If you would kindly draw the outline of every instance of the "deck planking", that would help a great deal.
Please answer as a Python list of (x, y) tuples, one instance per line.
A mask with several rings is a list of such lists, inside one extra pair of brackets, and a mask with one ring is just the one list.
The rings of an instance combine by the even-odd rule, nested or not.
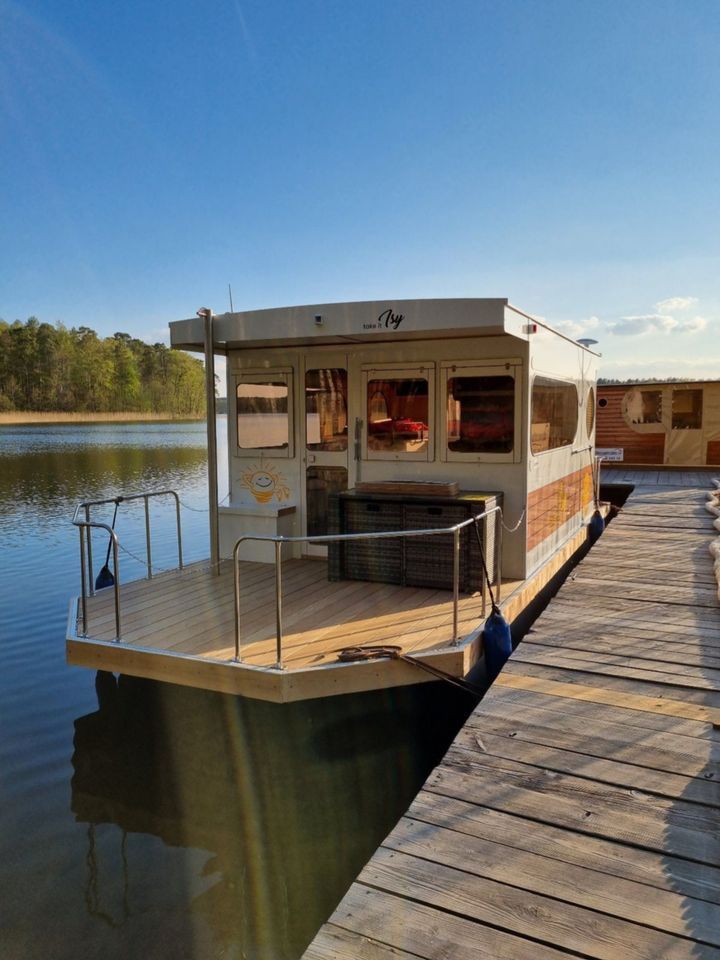
[(637, 484), (630, 499), (532, 628), (399, 823), (379, 848), (306, 952), (305, 960), (353, 957), (441, 958), (575, 956), (598, 958), (720, 958), (720, 615), (708, 544), (717, 534), (703, 505), (713, 472), (605, 470), (602, 478)]
[[(307, 558), (285, 560), (282, 570), (282, 668), (278, 667), (275, 598), (275, 572), (273, 564), (242, 562), (240, 573), (240, 662), (235, 657), (234, 575), (231, 562), (221, 563), (218, 574), (205, 562), (154, 575), (153, 579), (121, 583), (121, 642), (117, 642), (113, 588), (88, 598), (87, 635), (80, 635), (75, 604), (70, 610), (67, 639), (67, 660), (75, 665), (280, 702), (342, 694), (435, 680), (434, 676), (411, 662), (385, 658), (361, 663), (338, 663), (338, 653), (347, 646), (397, 646), (414, 660), (431, 661), (432, 666), (455, 676), (465, 676), (479, 660), (483, 607), (481, 594), (459, 595), (457, 643), (453, 641), (453, 598), (450, 590), (361, 581), (328, 582), (326, 561)], [(509, 620), (514, 620), (585, 543), (585, 530), (581, 527), (542, 568), (523, 581), (509, 580), (502, 583), (502, 608)]]

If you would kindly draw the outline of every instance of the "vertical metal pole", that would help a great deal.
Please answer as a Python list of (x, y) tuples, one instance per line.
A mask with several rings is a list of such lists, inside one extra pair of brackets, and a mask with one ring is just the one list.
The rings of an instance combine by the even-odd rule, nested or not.
[(502, 512), (497, 510), (495, 516), (496, 531), (495, 544), (495, 571), (496, 601), (499, 604), (501, 600), (502, 584), (501, 573), (503, 537), (502, 528)]
[(233, 551), (234, 589), (235, 638), (235, 662), (239, 663), (241, 661), (240, 652), (240, 575), (238, 559), (239, 550), (242, 540), (239, 540), (236, 544)]
[[(486, 615), (487, 595), (488, 584), (484, 568), (481, 573), (481, 604), (482, 602), (481, 615), (484, 620)], [(486, 515), (482, 522), (482, 543), (481, 548), (483, 556), (486, 554), (488, 541), (487, 532), (488, 519)], [(477, 519), (475, 522), (476, 531), (480, 531)], [(484, 566), (487, 567), (487, 561)]]
[(116, 642), (120, 642), (121, 638), (120, 599), (120, 584), (119, 567), (118, 544), (117, 535), (112, 531), (114, 574), (115, 617), (116, 623)]
[(183, 568), (182, 537), (181, 526), (180, 503), (178, 495), (175, 492), (174, 497), (175, 501), (176, 519), (178, 554), (178, 566), (181, 571)]
[(458, 613), (459, 591), (460, 555), (460, 529), (455, 529), (454, 533), (453, 556), (453, 636), (452, 641), (454, 645), (458, 640)]
[(213, 315), (210, 309), (204, 308), (197, 313), (204, 318), (207, 425), (208, 470), (210, 558), (216, 574), (220, 574), (219, 565), (218, 501), (217, 472), (216, 406), (215, 399), (215, 380), (213, 326)]
[(275, 571), (276, 593), (276, 632), (277, 654), (277, 668), (281, 670), (283, 666), (282, 661), (282, 543), (279, 541), (275, 541)]
[(94, 595), (94, 583), (92, 558), (91, 527), (89, 526), (90, 518), (90, 509), (89, 505), (85, 505), (85, 519), (88, 524), (87, 529), (87, 548), (88, 570), (88, 579), (90, 595)]
[(87, 600), (86, 577), (85, 540), (85, 529), (82, 525), (79, 528), (80, 542), (81, 578), (81, 598), (82, 620), (82, 634), (84, 637), (87, 633)]
[(145, 519), (146, 541), (147, 574), (147, 579), (152, 579), (152, 566), (151, 541), (149, 507), (149, 499), (147, 495), (144, 495)]

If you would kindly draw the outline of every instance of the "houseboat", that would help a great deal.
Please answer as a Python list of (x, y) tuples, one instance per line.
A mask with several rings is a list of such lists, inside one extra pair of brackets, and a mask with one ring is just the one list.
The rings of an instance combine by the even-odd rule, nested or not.
[[(178, 569), (134, 583), (122, 582), (116, 532), (96, 519), (98, 504), (82, 503), (74, 516), (81, 537), (82, 591), (71, 603), (66, 654), (70, 663), (277, 701), (302, 699), (430, 680), (433, 670), (464, 678), (481, 660), (486, 590), (512, 622), (587, 539), (587, 525), (598, 503), (594, 448), (598, 355), (500, 298), (335, 303), (212, 315), (209, 309), (170, 325), (172, 347), (205, 353), (207, 379), (210, 494), (210, 560), (183, 566), (178, 505)], [(227, 357), (229, 502), (218, 505), (214, 417), (214, 356)], [(101, 537), (111, 537), (115, 563), (109, 587), (94, 589), (91, 545)], [(173, 492), (132, 493), (145, 501), (146, 518), (152, 497)]]
[(720, 381), (659, 381), (629, 384), (601, 384), (598, 388), (597, 442), (605, 459), (627, 464), (679, 467), (692, 467), (720, 465)]

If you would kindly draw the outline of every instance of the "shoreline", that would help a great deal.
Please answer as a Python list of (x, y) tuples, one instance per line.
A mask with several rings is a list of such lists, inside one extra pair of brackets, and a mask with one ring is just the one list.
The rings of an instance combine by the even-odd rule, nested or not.
[(133, 422), (203, 421), (206, 415), (175, 415), (167, 413), (119, 412), (53, 412), (14, 411), (0, 413), (0, 426), (58, 424)]

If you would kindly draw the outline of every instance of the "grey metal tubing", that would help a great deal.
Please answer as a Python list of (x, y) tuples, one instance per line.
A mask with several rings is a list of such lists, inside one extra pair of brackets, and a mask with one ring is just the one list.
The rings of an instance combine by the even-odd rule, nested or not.
[(152, 579), (152, 565), (151, 542), (149, 507), (149, 495), (144, 495), (145, 526), (146, 534), (146, 551), (148, 575), (148, 579)]
[[(88, 579), (90, 595), (94, 595), (94, 580), (93, 573), (92, 550), (91, 531), (88, 527), (87, 534), (87, 549), (88, 571)], [(85, 510), (85, 518), (88, 523), (90, 520), (90, 510), (89, 505), (86, 505)]]
[[(450, 534), (454, 535), (453, 590), (453, 644), (458, 643), (459, 558), (460, 531), (466, 527), (494, 514), (501, 520), (497, 529), (501, 530), (502, 508), (497, 506), (450, 527), (412, 530), (367, 532), (351, 534), (336, 534), (288, 537), (267, 535), (246, 535), (237, 540), (233, 549), (233, 565), (235, 604), (235, 662), (241, 663), (240, 649), (241, 645), (240, 628), (240, 569), (238, 560), (240, 548), (245, 541), (270, 542), (275, 543), (276, 587), (276, 624), (277, 666), (282, 669), (282, 618), (281, 575), (280, 570), (282, 559), (281, 548), (283, 544), (300, 543), (325, 543), (361, 540)], [(495, 577), (498, 588), (497, 596), (499, 601), (499, 551), (496, 550)], [(485, 596), (483, 575), (482, 609), (485, 614)], [(501, 545), (501, 531), (498, 539)]]
[(460, 529), (455, 528), (453, 535), (454, 539), (453, 546), (453, 632), (452, 643), (457, 645), (458, 639), (458, 620), (459, 586), (460, 554)]
[(495, 564), (496, 603), (499, 603), (501, 599), (502, 588), (501, 573), (501, 563), (503, 543), (503, 533), (502, 514), (500, 511), (495, 518), (496, 529)]
[(121, 638), (120, 598), (119, 590), (120, 586), (118, 540), (116, 532), (107, 524), (99, 522), (79, 520), (75, 517), (73, 523), (79, 527), (81, 556), (81, 601), (83, 636), (87, 636), (87, 602), (88, 586), (86, 581), (85, 532), (91, 528), (103, 529), (109, 534), (112, 543), (114, 570), (114, 598), (115, 604), (116, 642), (120, 642)]
[(282, 669), (282, 565), (282, 542), (275, 540), (275, 577), (276, 599), (276, 640), (277, 662), (277, 669)]
[(204, 348), (205, 368), (208, 467), (209, 528), (210, 550), (210, 557), (215, 573), (219, 576), (219, 537), (218, 518), (217, 457), (214, 346), (213, 313), (209, 308), (203, 308), (197, 312), (204, 319)]
[[(114, 578), (116, 641), (121, 642), (120, 578), (119, 573), (119, 540), (114, 530), (107, 524), (90, 520), (90, 508), (116, 503), (118, 498), (115, 497), (80, 503), (76, 508), (72, 522), (80, 530), (81, 568), (81, 603), (83, 634), (87, 635), (87, 595), (94, 596), (94, 585), (92, 559), (91, 530), (97, 528), (107, 531), (111, 539), (115, 574)], [(149, 499), (154, 497), (171, 496), (175, 499), (176, 522), (179, 569), (183, 569), (182, 534), (179, 497), (175, 490), (161, 490), (123, 496), (122, 502), (144, 500), (148, 579), (152, 579), (152, 561)], [(80, 515), (84, 511), (84, 520)]]
[(84, 637), (87, 633), (87, 609), (86, 586), (86, 569), (85, 546), (85, 526), (79, 526), (80, 544), (81, 581), (81, 599), (82, 621), (82, 631)]
[(181, 527), (180, 504), (178, 495), (173, 491), (170, 492), (175, 496), (176, 519), (177, 542), (178, 546), (178, 566), (181, 571), (183, 568), (182, 536)]
[[(178, 568), (183, 570), (182, 527), (181, 529), (180, 500), (176, 491), (169, 489), (127, 495), (122, 495), (122, 502), (128, 502), (141, 499), (146, 501), (150, 498), (171, 496), (175, 499), (176, 524), (178, 555)], [(78, 505), (72, 522), (78, 526), (78, 514), (81, 509), (85, 509), (86, 519), (89, 520), (89, 508), (91, 507), (114, 504), (118, 498), (113, 497), (99, 500), (84, 502)], [(149, 522), (146, 517), (146, 538), (149, 526)], [(92, 578), (92, 568), (89, 574)]]

